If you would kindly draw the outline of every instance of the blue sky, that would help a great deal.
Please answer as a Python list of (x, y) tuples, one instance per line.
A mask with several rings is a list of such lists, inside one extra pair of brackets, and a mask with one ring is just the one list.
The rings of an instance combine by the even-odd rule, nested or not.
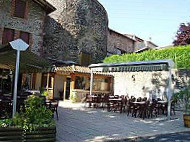
[(160, 46), (164, 46), (171, 45), (175, 37), (175, 33), (177, 32), (180, 23), (185, 22), (190, 22), (190, 0), (98, 0), (104, 6), (107, 11), (109, 19), (109, 27), (112, 29), (124, 34), (127, 33), (134, 34), (148, 41), (150, 36), (153, 42)]

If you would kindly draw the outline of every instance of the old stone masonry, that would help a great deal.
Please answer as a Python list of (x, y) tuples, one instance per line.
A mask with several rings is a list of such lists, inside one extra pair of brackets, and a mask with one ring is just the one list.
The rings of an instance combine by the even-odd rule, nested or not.
[(48, 57), (54, 58), (62, 60), (71, 60), (79, 63), (81, 53), (85, 53), (91, 56), (92, 63), (99, 62), (105, 58), (107, 49), (108, 20), (107, 12), (104, 8), (98, 1), (94, 0), (48, 0), (51, 4), (55, 6), (57, 10), (49, 15), (49, 16), (46, 20), (44, 42), (44, 55), (48, 55)]

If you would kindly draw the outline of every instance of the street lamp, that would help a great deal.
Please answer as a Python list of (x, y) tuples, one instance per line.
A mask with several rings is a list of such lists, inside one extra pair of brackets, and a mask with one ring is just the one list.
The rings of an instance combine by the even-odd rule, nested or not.
[(18, 39), (10, 42), (9, 42), (13, 49), (16, 50), (17, 50), (16, 64), (15, 71), (15, 75), (14, 86), (13, 101), (13, 111), (12, 116), (13, 118), (16, 112), (17, 96), (17, 92), (18, 78), (19, 72), (20, 56), (20, 51), (24, 51), (30, 46), (21, 39)]

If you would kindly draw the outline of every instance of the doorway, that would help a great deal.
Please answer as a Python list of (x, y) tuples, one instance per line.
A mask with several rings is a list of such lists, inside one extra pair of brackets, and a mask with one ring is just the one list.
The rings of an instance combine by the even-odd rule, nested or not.
[(66, 94), (65, 99), (68, 100), (70, 99), (70, 84), (71, 78), (69, 77), (67, 77), (66, 82)]

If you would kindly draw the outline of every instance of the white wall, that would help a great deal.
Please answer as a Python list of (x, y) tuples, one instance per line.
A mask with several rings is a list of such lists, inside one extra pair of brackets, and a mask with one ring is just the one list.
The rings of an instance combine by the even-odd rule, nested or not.
[(54, 96), (55, 98), (59, 98), (59, 91), (63, 91), (64, 83), (64, 76), (60, 75), (55, 74), (57, 75), (55, 75), (55, 79), (54, 82), (55, 80), (54, 92)]
[[(167, 88), (167, 84), (168, 72), (164, 71), (160, 72), (160, 71), (156, 72), (132, 72), (118, 73), (114, 73), (114, 94), (117, 95), (125, 95), (139, 97), (144, 97), (151, 98), (153, 94), (154, 95), (157, 95), (152, 97), (158, 97), (162, 99), (166, 98), (163, 96), (166, 95)], [(155, 83), (156, 80), (157, 83)], [(153, 82), (154, 81), (154, 84)]]

